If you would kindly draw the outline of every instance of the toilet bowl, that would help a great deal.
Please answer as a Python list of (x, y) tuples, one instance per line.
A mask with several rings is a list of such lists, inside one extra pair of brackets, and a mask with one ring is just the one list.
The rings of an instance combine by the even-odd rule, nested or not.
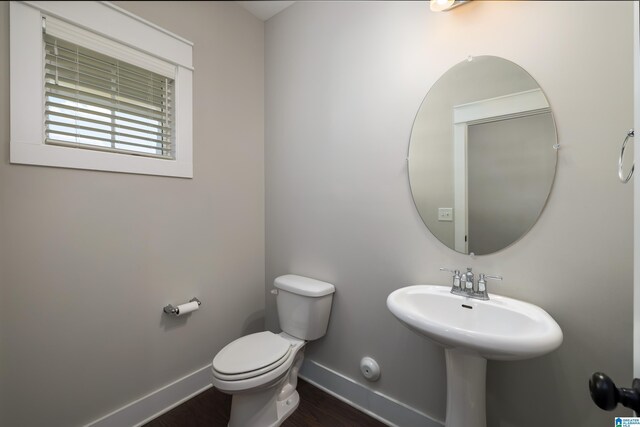
[[(231, 415), (229, 427), (252, 426), (270, 427), (279, 425), (298, 407), (299, 399), (296, 389), (298, 372), (303, 359), (304, 340), (300, 340), (283, 333), (277, 335), (270, 332), (261, 332), (240, 338), (225, 347), (216, 357), (212, 365), (212, 384), (219, 390), (233, 395)], [(247, 353), (254, 357), (253, 363), (247, 363)]]
[(331, 284), (300, 276), (286, 275), (277, 278), (274, 282), (277, 292), (277, 303), (279, 319), (283, 332), (276, 334), (268, 331), (256, 333), (242, 337), (225, 346), (215, 357), (212, 364), (212, 384), (221, 391), (232, 395), (232, 401), (229, 427), (278, 427), (299, 405), (299, 396), (296, 390), (298, 373), (303, 361), (305, 345), (307, 341), (319, 338), (326, 333), (333, 294), (336, 290)]

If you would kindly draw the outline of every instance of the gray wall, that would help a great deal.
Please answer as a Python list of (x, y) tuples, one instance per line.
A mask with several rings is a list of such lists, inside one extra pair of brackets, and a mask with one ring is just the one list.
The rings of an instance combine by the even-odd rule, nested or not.
[[(268, 22), (265, 29), (266, 113), (266, 268), (267, 291), (276, 275), (292, 272), (331, 282), (337, 287), (329, 329), (325, 338), (309, 344), (307, 357), (442, 420), (445, 412), (445, 369), (442, 349), (424, 340), (400, 324), (386, 309), (385, 300), (390, 291), (409, 284), (430, 283), (449, 284), (449, 275), (438, 272), (438, 267), (473, 267), (476, 271), (504, 275), (504, 282), (493, 285), (492, 291), (534, 303), (548, 311), (561, 325), (566, 337), (559, 351), (530, 361), (488, 363), (488, 425), (506, 427), (578, 425), (584, 427), (610, 425), (613, 414), (599, 410), (590, 400), (586, 382), (593, 371), (602, 370), (628, 386), (632, 370), (632, 187), (619, 184), (615, 171), (620, 137), (632, 124), (632, 2), (473, 2), (445, 14), (429, 13), (427, 2), (298, 2)], [(558, 169), (550, 200), (539, 221), (521, 241), (496, 254), (471, 258), (448, 249), (427, 231), (414, 207), (407, 180), (406, 157), (411, 125), (423, 97), (440, 75), (469, 55), (492, 54), (512, 60), (531, 73), (546, 93), (556, 118), (560, 145)], [(371, 385), (359, 376), (358, 363), (365, 354), (377, 359), (383, 371), (380, 381)], [(268, 327), (278, 329), (273, 298), (267, 293)]]
[[(264, 163), (263, 148), (264, 88), (264, 24), (233, 2), (118, 2), (121, 6), (194, 42), (194, 180), (16, 165), (9, 164), (9, 25), (8, 2), (0, 5), (0, 332), (0, 425), (15, 426), (73, 426), (91, 421), (211, 362), (217, 351), (240, 334), (263, 327), (264, 295)], [(187, 318), (168, 319), (161, 314), (164, 304), (185, 302), (194, 295), (203, 301), (202, 309)]]

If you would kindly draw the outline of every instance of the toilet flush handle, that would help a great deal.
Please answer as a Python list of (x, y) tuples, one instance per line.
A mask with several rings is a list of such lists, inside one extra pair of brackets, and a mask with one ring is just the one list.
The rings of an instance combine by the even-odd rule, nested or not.
[(279, 289), (272, 289), (270, 292), (271, 294), (276, 295), (279, 293), (278, 290)]

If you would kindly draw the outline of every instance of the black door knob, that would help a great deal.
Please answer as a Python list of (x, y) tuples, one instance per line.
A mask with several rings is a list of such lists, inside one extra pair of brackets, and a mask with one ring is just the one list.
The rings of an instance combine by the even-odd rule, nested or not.
[(633, 379), (632, 389), (624, 388), (617, 388), (614, 382), (605, 374), (600, 372), (594, 373), (589, 381), (589, 388), (592, 399), (596, 405), (602, 409), (610, 411), (614, 409), (619, 403), (633, 410), (637, 413), (640, 413), (640, 379)]

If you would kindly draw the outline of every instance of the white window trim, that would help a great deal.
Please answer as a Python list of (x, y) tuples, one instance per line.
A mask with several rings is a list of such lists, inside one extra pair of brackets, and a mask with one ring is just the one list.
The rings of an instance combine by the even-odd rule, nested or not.
[[(192, 49), (193, 44), (123, 10), (108, 2), (49, 2), (43, 1), (19, 2), (11, 1), (10, 6), (10, 99), (11, 122), (10, 161), (12, 163), (154, 175), (193, 178), (192, 139), (192, 86), (193, 82)], [(161, 159), (49, 145), (44, 143), (44, 86), (42, 48), (42, 15), (53, 16), (168, 62), (176, 65), (175, 90), (175, 160)]]

